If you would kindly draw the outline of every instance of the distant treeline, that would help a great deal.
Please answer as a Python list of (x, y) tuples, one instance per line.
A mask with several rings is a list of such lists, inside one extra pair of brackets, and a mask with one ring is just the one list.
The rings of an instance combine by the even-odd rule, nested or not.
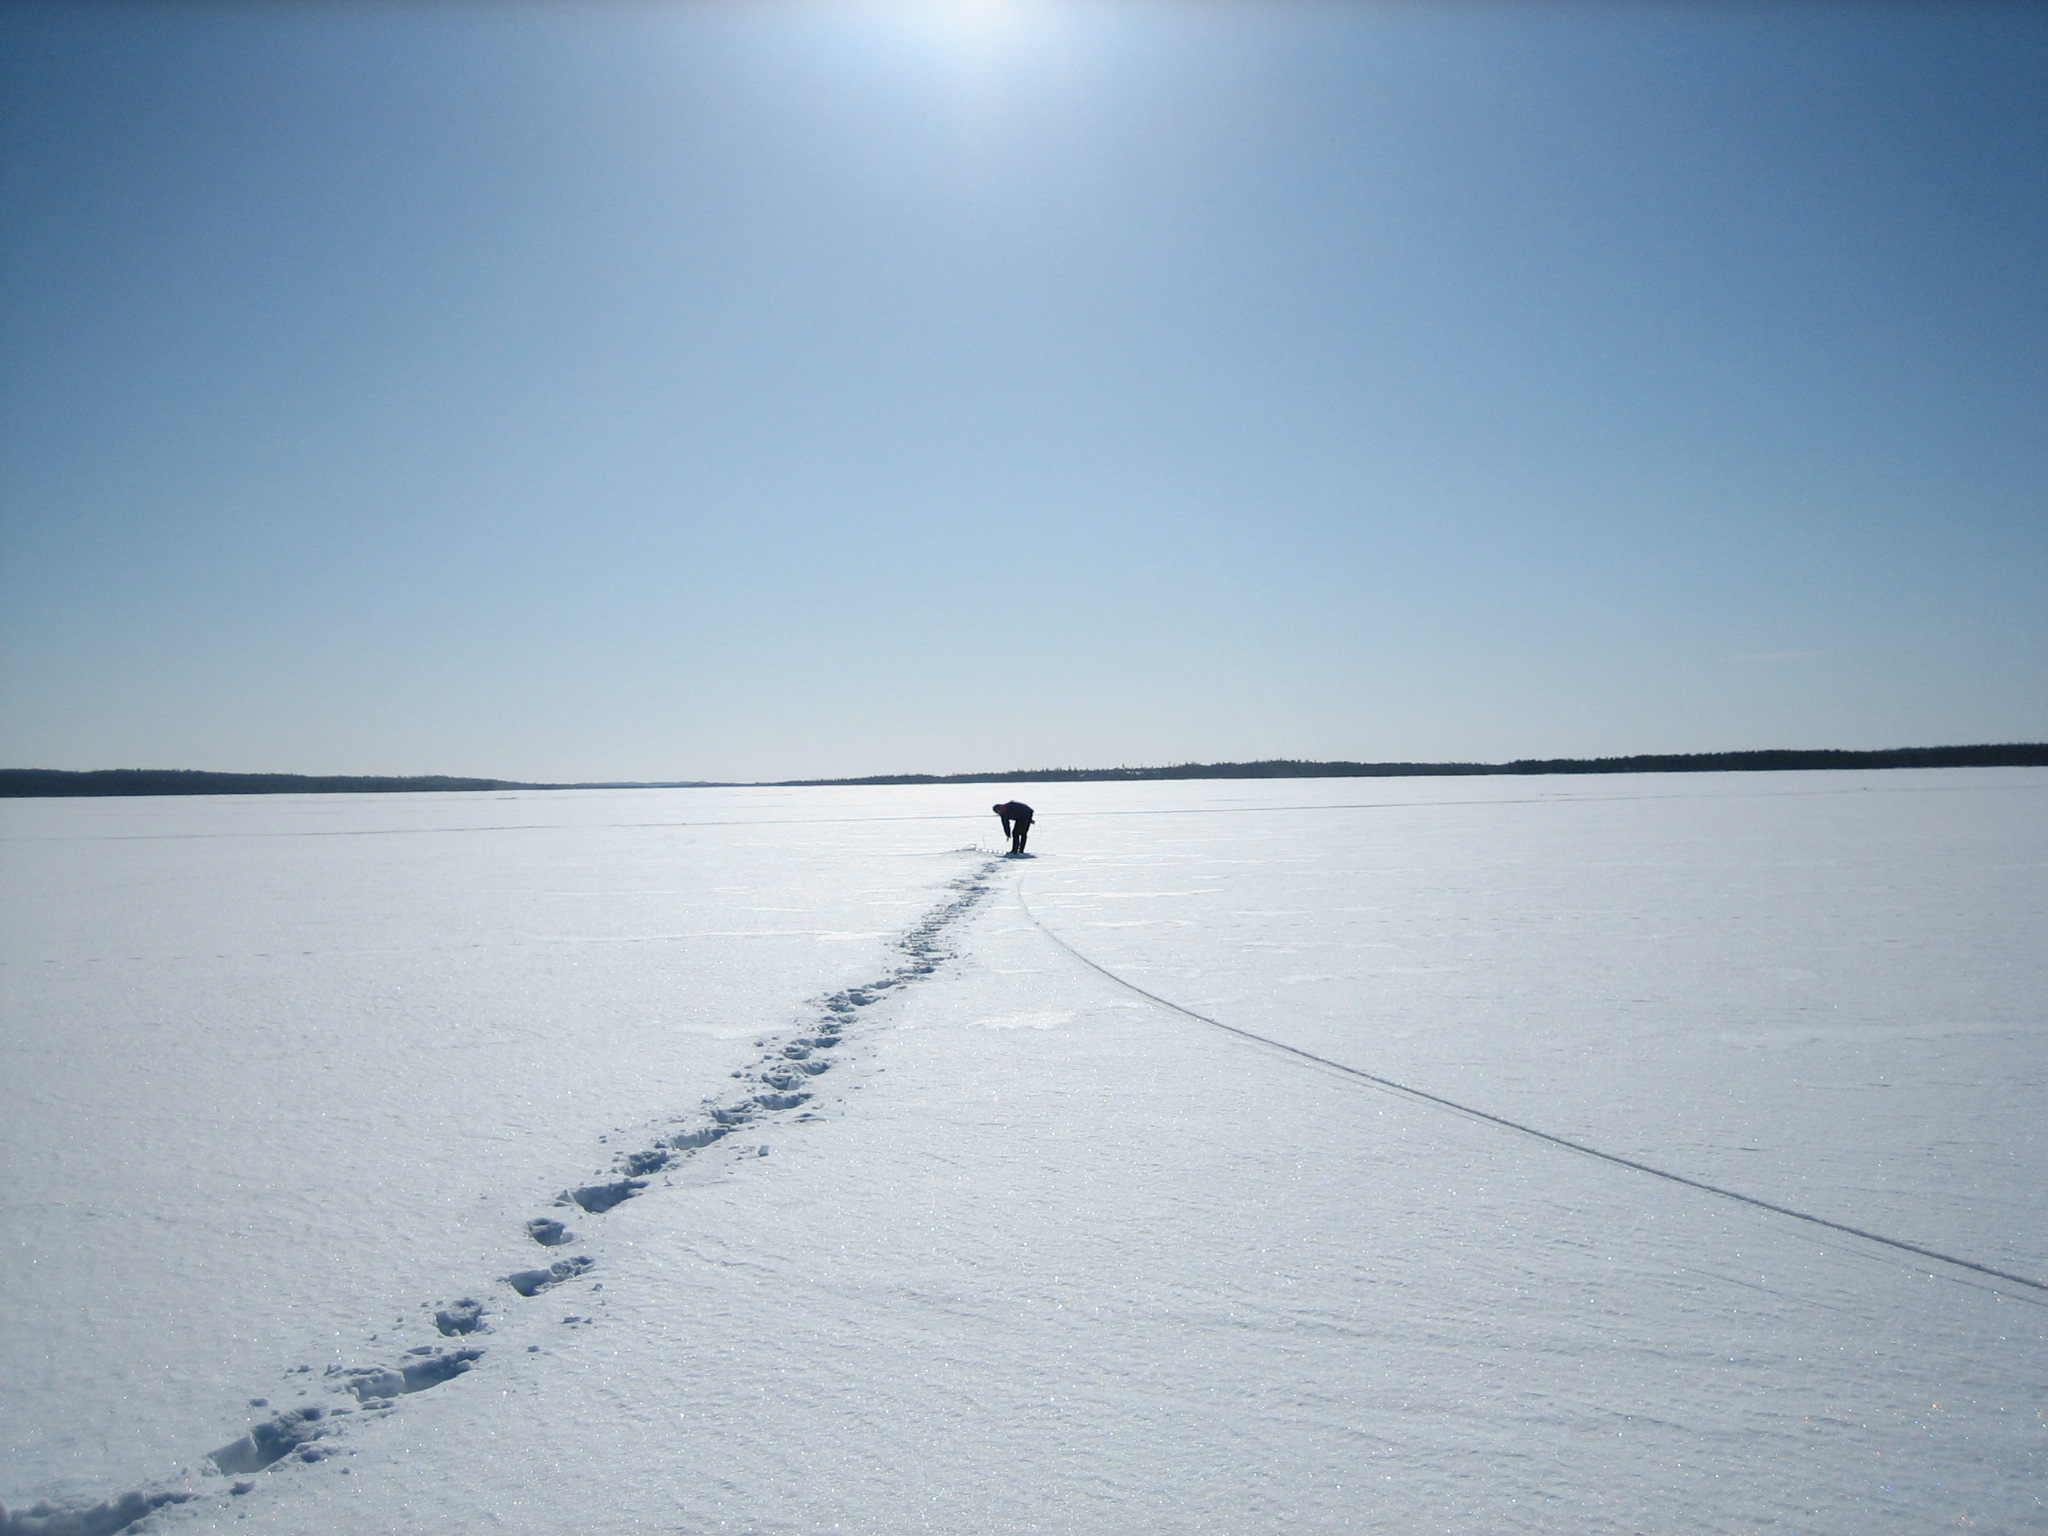
[(1068, 782), (1342, 777), (1450, 776), (1960, 767), (1979, 766), (2048, 766), (2048, 744), (2002, 744), (1870, 750), (1767, 750), (1582, 759), (1527, 759), (1504, 763), (1378, 763), (1271, 760), (1237, 763), (1188, 763), (1164, 767), (1099, 769), (1068, 768), (946, 775), (882, 775), (851, 779), (784, 781), (780, 787), (965, 783)]
[(0, 771), (0, 796), (92, 796), (345, 793), (502, 790), (546, 787), (492, 779), (439, 776), (395, 777), (371, 776), (308, 776), (289, 774), (252, 774), (187, 770), (120, 770), (74, 771), (16, 769)]
[(437, 792), (608, 788), (775, 787), (1347, 777), (1447, 776), (2022, 766), (2048, 766), (2048, 744), (2004, 744), (1872, 750), (1770, 750), (1593, 758), (1527, 759), (1504, 763), (1374, 763), (1279, 760), (1105, 769), (1066, 768), (944, 775), (903, 774), (841, 779), (778, 781), (770, 785), (725, 785), (708, 781), (554, 784), (441, 776), (318, 776), (226, 773), (190, 770), (0, 770), (0, 797), (47, 796)]

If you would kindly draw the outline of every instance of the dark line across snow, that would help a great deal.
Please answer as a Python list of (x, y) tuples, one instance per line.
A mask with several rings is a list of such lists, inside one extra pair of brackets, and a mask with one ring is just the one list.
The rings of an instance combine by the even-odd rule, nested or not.
[[(1599, 1160), (1699, 1191), (1934, 1261), (2048, 1294), (2048, 1282), (1782, 1205), (1616, 1154), (1422, 1090), (1213, 1018), (1144, 989), (1082, 953), (1043, 922), (1029, 907), (1020, 885), (1017, 900), (1031, 922), (1070, 956), (1122, 987), (1172, 1011), (1225, 1032), (1417, 1100)], [(2029, 1304), (2048, 1305), (2022, 1296)]]

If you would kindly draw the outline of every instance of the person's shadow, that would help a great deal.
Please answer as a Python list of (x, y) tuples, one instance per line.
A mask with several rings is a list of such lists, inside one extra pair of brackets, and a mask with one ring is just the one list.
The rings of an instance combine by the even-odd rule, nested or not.
[(1008, 859), (1032, 859), (1037, 856), (1027, 852), (1008, 852), (1001, 856)]

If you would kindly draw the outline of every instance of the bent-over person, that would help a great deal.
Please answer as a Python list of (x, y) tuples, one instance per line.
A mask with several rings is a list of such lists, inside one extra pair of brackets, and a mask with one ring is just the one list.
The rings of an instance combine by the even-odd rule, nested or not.
[(1020, 802), (1013, 801), (993, 806), (993, 810), (1000, 818), (1004, 834), (1011, 839), (1010, 855), (1014, 856), (1024, 854), (1026, 841), (1033, 819), (1032, 808)]

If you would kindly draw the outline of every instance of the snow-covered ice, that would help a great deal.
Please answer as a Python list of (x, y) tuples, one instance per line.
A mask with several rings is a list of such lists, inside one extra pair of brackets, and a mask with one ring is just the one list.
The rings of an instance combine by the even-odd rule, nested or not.
[(2048, 1531), (2048, 1294), (1622, 1168), (1397, 1093), (1164, 1009), (1113, 977), (1228, 1025), (1650, 1166), (2047, 1282), (2048, 1144), (2042, 1139), (2048, 772), (1926, 772), (1038, 785), (1032, 859), (1001, 861), (983, 787), (11, 802), (5, 806), (0, 1481), (17, 1532), (65, 1526), (20, 1510), (183, 1494), (129, 1530), (889, 1531)]

